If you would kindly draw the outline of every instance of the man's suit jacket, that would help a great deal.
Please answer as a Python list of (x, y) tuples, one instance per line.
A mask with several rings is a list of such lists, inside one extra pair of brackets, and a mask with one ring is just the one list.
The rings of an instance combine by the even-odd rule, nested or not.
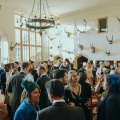
[(41, 90), (40, 99), (39, 103), (40, 109), (42, 109), (49, 106), (49, 102), (47, 92), (45, 86), (46, 82), (50, 80), (50, 78), (45, 75), (42, 75), (37, 81), (37, 85), (39, 86)]
[(68, 103), (62, 102), (56, 102), (51, 105), (51, 106), (39, 111), (37, 114), (37, 119), (35, 120), (85, 120), (84, 114), (82, 108), (74, 106), (70, 106), (66, 104)]
[(6, 72), (3, 72), (1, 75), (1, 85), (6, 85)]
[(12, 93), (12, 97), (11, 106), (12, 106), (13, 112), (14, 113), (19, 106), (20, 105), (21, 97), (21, 96), (23, 89), (21, 85), (22, 80), (25, 78), (26, 74), (23, 72), (19, 72), (19, 73), (14, 75), (10, 78), (10, 82), (8, 88), (8, 92), (11, 92)]

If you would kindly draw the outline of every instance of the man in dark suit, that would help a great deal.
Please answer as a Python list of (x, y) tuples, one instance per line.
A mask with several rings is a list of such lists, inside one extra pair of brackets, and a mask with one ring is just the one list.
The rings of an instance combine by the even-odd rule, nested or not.
[(50, 80), (52, 81), (48, 81), (45, 86), (46, 86), (46, 87), (50, 101), (52, 104), (52, 105), (44, 109), (39, 111), (37, 114), (37, 119), (35, 120), (85, 120), (84, 115), (82, 108), (73, 106), (70, 106), (66, 103), (65, 102), (63, 98), (64, 96), (64, 86), (62, 82), (58, 80)]
[(28, 72), (30, 67), (29, 68), (29, 63), (27, 62), (23, 62), (22, 64), (22, 68), (21, 72), (20, 72), (17, 74), (13, 75), (10, 79), (9, 87), (8, 88), (8, 92), (12, 93), (12, 98), (11, 105), (13, 112), (13, 116), (15, 112), (16, 111), (20, 104), (21, 98), (21, 96), (23, 89), (21, 86), (21, 83), (23, 79), (24, 79)]
[(10, 64), (5, 64), (4, 66), (4, 70), (6, 71), (2, 72), (1, 77), (1, 84), (4, 95), (5, 93), (6, 85), (6, 81), (10, 78), (10, 74), (11, 66)]
[(37, 79), (37, 84), (40, 88), (41, 89), (41, 93), (39, 103), (40, 109), (41, 109), (45, 108), (49, 106), (49, 101), (45, 86), (45, 83), (50, 80), (49, 76), (48, 78), (46, 74), (47, 72), (47, 70), (44, 64), (41, 64), (38, 68), (38, 73), (40, 77)]
[(66, 70), (62, 69), (63, 70), (59, 70), (56, 72), (55, 79), (59, 79), (64, 85), (67, 85), (68, 81), (68, 72)]
[(19, 72), (21, 71), (21, 67), (19, 66), (19, 62), (15, 61), (17, 62), (14, 62), (14, 68), (17, 68)]

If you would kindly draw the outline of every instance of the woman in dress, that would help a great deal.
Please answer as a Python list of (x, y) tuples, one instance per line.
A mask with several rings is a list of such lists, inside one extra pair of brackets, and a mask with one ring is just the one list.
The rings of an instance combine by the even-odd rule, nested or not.
[(31, 81), (23, 80), (21, 84), (24, 89), (25, 90), (27, 94), (27, 98), (25, 99), (24, 100), (18, 108), (15, 114), (14, 119), (15, 120), (35, 120), (37, 115), (37, 110), (38, 112), (39, 108), (37, 104), (39, 101), (40, 94), (40, 90), (39, 85), (38, 87), (36, 83)]
[(93, 85), (93, 78), (92, 67), (90, 62), (87, 62), (87, 64), (85, 68), (87, 76), (88, 79), (90, 84)]
[(85, 94), (84, 96), (84, 90), (81, 85), (80, 85), (78, 81), (79, 81), (79, 77), (76, 71), (74, 70), (70, 70), (68, 74), (68, 79), (69, 81), (68, 86), (65, 90), (65, 99), (66, 103), (67, 103), (72, 106), (75, 106), (82, 107), (85, 115), (86, 120), (89, 120), (90, 118), (88, 115), (88, 113), (86, 103), (86, 99), (84, 98)]
[(105, 81), (104, 82), (103, 86), (104, 90), (108, 90), (108, 92), (104, 99), (99, 103), (98, 107), (97, 120), (120, 120), (120, 75), (108, 75)]

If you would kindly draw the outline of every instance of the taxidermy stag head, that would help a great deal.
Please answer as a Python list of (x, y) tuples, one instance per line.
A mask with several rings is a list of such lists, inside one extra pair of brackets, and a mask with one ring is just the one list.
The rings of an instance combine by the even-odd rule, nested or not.
[(74, 52), (73, 51), (69, 51), (65, 50), (68, 54), (73, 54)]
[(79, 30), (76, 24), (76, 20), (75, 22), (75, 26), (78, 32), (81, 33), (85, 33), (89, 31), (86, 31), (86, 28), (87, 22), (84, 18), (83, 21), (84, 23), (82, 24), (86, 27), (85, 28), (82, 32), (80, 29)]
[(83, 46), (84, 45), (80, 44), (80, 40), (78, 40), (78, 48), (79, 46), (80, 50), (83, 50)]
[(95, 53), (95, 46), (94, 48), (93, 43), (90, 43), (90, 45), (92, 53)]
[(110, 55), (110, 51), (108, 52), (109, 51), (104, 52), (107, 54), (108, 57)]
[(83, 50), (83, 45), (82, 45), (79, 43), (78, 45), (81, 50)]
[(52, 41), (56, 38), (54, 37), (52, 37), (48, 36), (49, 40)]
[(113, 43), (113, 36), (112, 34), (112, 39), (108, 39), (107, 35), (106, 37), (108, 41), (110, 45), (111, 44)]
[(69, 37), (73, 34), (72, 33), (67, 31), (65, 27), (64, 30), (64, 31), (67, 35), (67, 37)]
[(55, 45), (55, 43), (53, 43), (58, 49), (61, 48), (64, 43), (63, 44)]
[(13, 47), (12, 45), (12, 41), (10, 45), (10, 50), (13, 51), (13, 50), (17, 44), (16, 42)]

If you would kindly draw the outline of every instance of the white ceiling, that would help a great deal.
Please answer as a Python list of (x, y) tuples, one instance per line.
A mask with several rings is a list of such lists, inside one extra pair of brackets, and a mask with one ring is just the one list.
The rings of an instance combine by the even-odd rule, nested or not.
[[(120, 0), (47, 0), (48, 2), (49, 7), (51, 11), (55, 14), (59, 13), (60, 15), (65, 14), (76, 11), (80, 10), (84, 11), (82, 10), (89, 10), (103, 6), (112, 4), (116, 2), (119, 2)], [(0, 4), (2, 7), (1, 6), (1, 10), (3, 6), (11, 7), (16, 11), (22, 11), (27, 15), (29, 15), (32, 9), (33, 4), (34, 0), (0, 0)], [(38, 3), (38, 0), (36, 0), (36, 3)]]

